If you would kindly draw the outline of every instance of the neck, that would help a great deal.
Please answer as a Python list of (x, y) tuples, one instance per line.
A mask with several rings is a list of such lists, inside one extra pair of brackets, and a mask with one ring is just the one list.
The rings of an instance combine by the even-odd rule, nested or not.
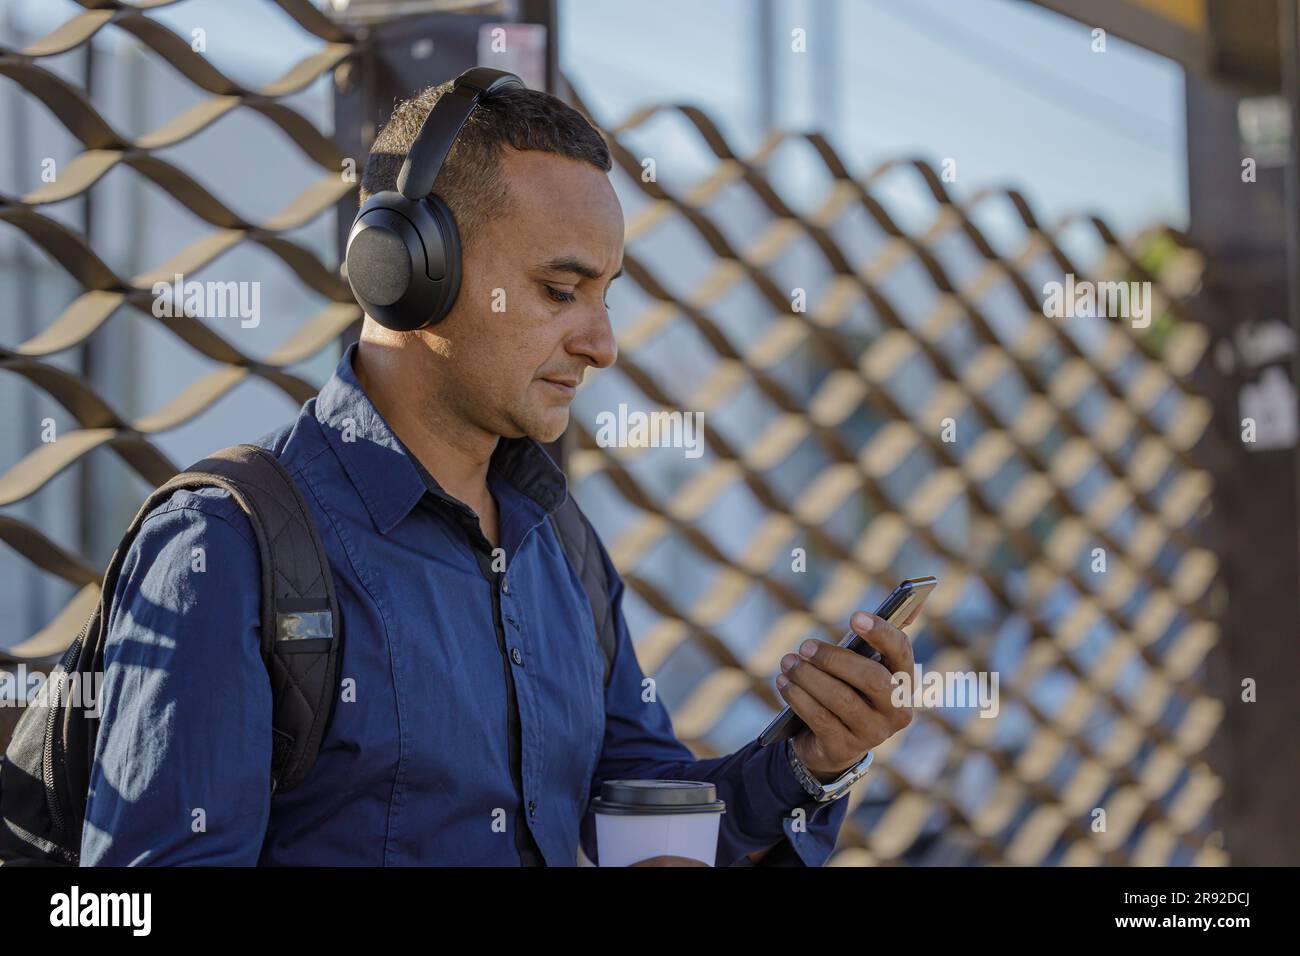
[(413, 342), (403, 348), (361, 339), (354, 357), (353, 369), (367, 396), (401, 441), (447, 493), (467, 504), (481, 515), (492, 505), (486, 477), (490, 459), (499, 439), (466, 421), (449, 406), (437, 388), (435, 374), (429, 368), (429, 355), (422, 343)]

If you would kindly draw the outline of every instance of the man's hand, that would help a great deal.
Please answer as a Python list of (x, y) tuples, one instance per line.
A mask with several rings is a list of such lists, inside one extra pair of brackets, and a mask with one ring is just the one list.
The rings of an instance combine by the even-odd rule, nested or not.
[(791, 741), (797, 756), (822, 783), (829, 782), (862, 759), (867, 752), (910, 724), (912, 717), (910, 703), (896, 708), (891, 700), (894, 673), (914, 674), (913, 650), (908, 636), (902, 630), (871, 614), (859, 610), (849, 621), (853, 630), (882, 654), (883, 663), (874, 662), (852, 651), (824, 641), (806, 640), (797, 654), (788, 654), (780, 660), (783, 673), (776, 678), (778, 692), (807, 726)]

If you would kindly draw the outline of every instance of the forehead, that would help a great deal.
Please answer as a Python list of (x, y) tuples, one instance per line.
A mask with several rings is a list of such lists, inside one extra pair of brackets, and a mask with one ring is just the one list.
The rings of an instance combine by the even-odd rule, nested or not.
[(607, 174), (586, 162), (543, 151), (522, 151), (506, 148), (502, 160), (502, 175), (510, 192), (511, 212), (506, 218), (510, 230), (515, 231), (517, 239), (528, 242), (540, 252), (577, 244), (587, 253), (599, 260), (607, 260), (613, 255), (615, 268), (623, 242), (624, 221), (620, 204)]

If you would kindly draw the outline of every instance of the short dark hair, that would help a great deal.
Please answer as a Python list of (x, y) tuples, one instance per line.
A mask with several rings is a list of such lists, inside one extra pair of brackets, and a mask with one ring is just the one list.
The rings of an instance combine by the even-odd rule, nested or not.
[[(582, 114), (550, 93), (512, 88), (482, 98), (463, 126), (439, 174), (433, 192), (446, 202), (456, 219), (463, 244), (468, 244), (480, 225), (507, 212), (510, 200), (499, 171), (504, 144), (516, 149), (552, 152), (588, 163), (607, 173), (612, 169), (609, 148), (601, 135)], [(454, 80), (426, 88), (407, 100), (399, 102), (372, 145), (360, 186), (360, 203), (379, 191), (395, 190), (398, 173), (422, 125), (437, 101), (453, 89)]]

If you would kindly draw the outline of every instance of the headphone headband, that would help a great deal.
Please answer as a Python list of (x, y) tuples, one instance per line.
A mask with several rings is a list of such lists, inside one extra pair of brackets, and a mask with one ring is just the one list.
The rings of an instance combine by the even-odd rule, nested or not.
[(439, 99), (425, 120), (401, 168), (397, 181), (397, 190), (408, 199), (420, 200), (429, 194), (455, 139), (482, 97), (510, 87), (525, 88), (520, 79), (513, 74), (485, 67), (476, 67), (462, 73), (455, 81), (451, 91)]

